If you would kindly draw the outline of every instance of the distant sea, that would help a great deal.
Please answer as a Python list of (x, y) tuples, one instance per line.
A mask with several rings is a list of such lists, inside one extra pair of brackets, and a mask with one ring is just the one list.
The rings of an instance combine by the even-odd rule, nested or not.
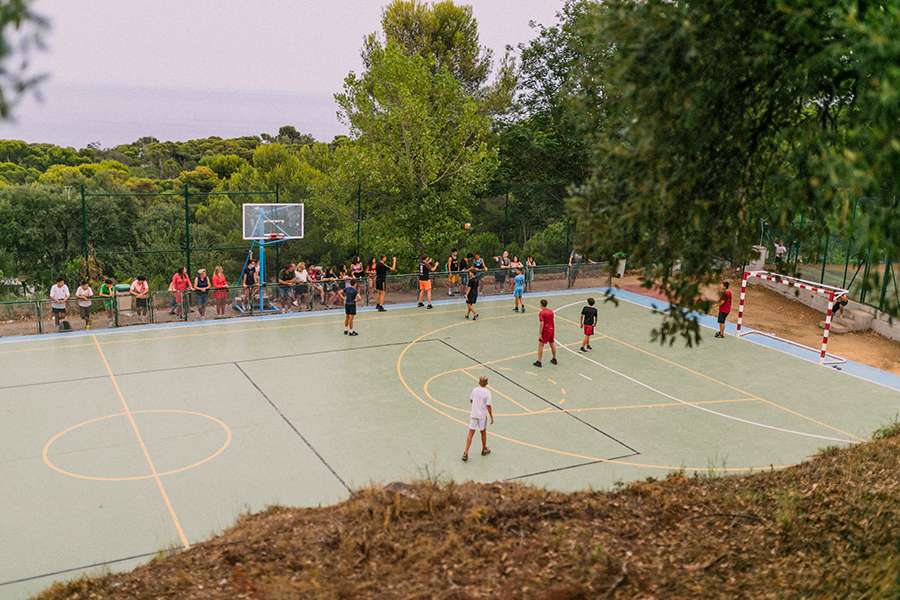
[(94, 86), (47, 81), (40, 88), (41, 101), (30, 96), (20, 102), (14, 112), (15, 122), (0, 122), (0, 139), (15, 139), (33, 143), (47, 143), (80, 149), (96, 141), (102, 149), (129, 143), (149, 135), (163, 141), (185, 141), (216, 136), (223, 138), (276, 134), (281, 126), (290, 125), (301, 133), (310, 133), (317, 141), (330, 142), (337, 135), (344, 135), (348, 130), (336, 120), (337, 107), (331, 94), (304, 94), (269, 92)]

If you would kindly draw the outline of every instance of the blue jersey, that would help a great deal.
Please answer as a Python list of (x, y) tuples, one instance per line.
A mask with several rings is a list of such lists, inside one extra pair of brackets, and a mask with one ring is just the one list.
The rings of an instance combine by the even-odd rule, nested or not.
[(346, 300), (346, 305), (355, 305), (357, 297), (359, 293), (355, 287), (351, 286), (344, 288), (343, 292), (345, 296)]
[(524, 274), (519, 274), (514, 277), (514, 286), (516, 289), (520, 289), (524, 288), (525, 278)]

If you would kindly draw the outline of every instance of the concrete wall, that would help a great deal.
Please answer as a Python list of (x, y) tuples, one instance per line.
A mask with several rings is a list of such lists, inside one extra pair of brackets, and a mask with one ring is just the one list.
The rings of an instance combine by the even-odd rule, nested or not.
[[(827, 299), (820, 294), (757, 278), (751, 278), (747, 280), (749, 285), (763, 286), (784, 296), (800, 302), (822, 313), (823, 319), (827, 310)], [(871, 307), (850, 300), (847, 308), (857, 310), (868, 313), (874, 316), (872, 327), (873, 331), (896, 341), (900, 341), (900, 319), (896, 319), (891, 324), (889, 316)]]

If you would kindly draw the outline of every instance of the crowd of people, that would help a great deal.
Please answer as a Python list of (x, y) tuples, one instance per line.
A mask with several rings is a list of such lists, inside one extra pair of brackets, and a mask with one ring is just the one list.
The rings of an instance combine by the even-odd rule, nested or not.
[[(359, 296), (365, 294), (367, 303), (375, 302), (376, 311), (384, 311), (388, 273), (396, 271), (396, 256), (389, 263), (384, 253), (364, 263), (358, 255), (338, 267), (322, 267), (302, 262), (290, 263), (279, 269), (276, 278), (277, 300), (281, 313), (314, 309), (317, 302), (324, 308), (354, 307)], [(460, 257), (457, 249), (453, 249), (444, 264), (424, 253), (419, 258), (418, 275), (419, 283), (418, 306), (432, 308), (432, 274), (444, 265), (448, 277), (447, 296), (464, 295), (474, 320), (478, 318), (474, 309), (483, 274), (489, 271), (488, 262), (477, 252)], [(168, 287), (173, 296), (169, 313), (181, 320), (187, 316), (189, 294), (202, 320), (207, 318), (207, 309), (211, 296), (216, 318), (225, 317), (229, 285), (221, 266), (216, 266), (211, 276), (201, 267), (191, 279), (186, 267), (180, 266), (174, 273)], [(522, 294), (533, 280), (536, 263), (532, 255), (523, 262), (505, 252), (493, 257), (495, 293), (505, 291), (515, 294), (518, 313)], [(258, 261), (250, 254), (241, 273), (234, 302), (240, 309), (247, 310), (260, 298), (261, 278)], [(142, 322), (147, 322), (151, 290), (146, 276), (140, 275), (130, 282), (127, 293), (133, 298), (133, 314)], [(61, 276), (50, 292), (53, 322), (58, 326), (63, 326), (71, 293)], [(93, 319), (92, 309), (94, 293), (88, 280), (82, 280), (74, 295), (85, 329), (90, 329)], [(115, 325), (114, 304), (117, 293), (116, 281), (108, 278), (100, 285), (99, 294), (111, 326)]]

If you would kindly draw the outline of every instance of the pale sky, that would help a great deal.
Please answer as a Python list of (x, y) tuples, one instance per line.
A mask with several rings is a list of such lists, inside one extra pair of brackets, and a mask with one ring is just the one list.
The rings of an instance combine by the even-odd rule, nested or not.
[[(0, 138), (82, 147), (95, 140), (105, 147), (133, 141), (144, 135), (181, 141), (214, 135), (225, 137), (277, 132), (278, 126), (291, 124), (325, 142), (346, 131), (336, 118), (332, 95), (340, 90), (347, 73), (362, 70), (359, 52), (365, 36), (378, 29), (384, 1), (344, 0), (256, 0), (252, 2), (229, 0), (33, 0), (33, 9), (50, 20), (52, 29), (46, 36), (48, 51), (35, 55), (35, 72), (48, 72), (50, 79), (41, 87), (42, 103), (30, 98), (20, 105), (15, 123), (0, 123)], [(563, 0), (468, 0), (478, 21), (481, 44), (494, 50), (495, 62), (508, 46), (534, 39), (529, 20), (551, 25)]]

